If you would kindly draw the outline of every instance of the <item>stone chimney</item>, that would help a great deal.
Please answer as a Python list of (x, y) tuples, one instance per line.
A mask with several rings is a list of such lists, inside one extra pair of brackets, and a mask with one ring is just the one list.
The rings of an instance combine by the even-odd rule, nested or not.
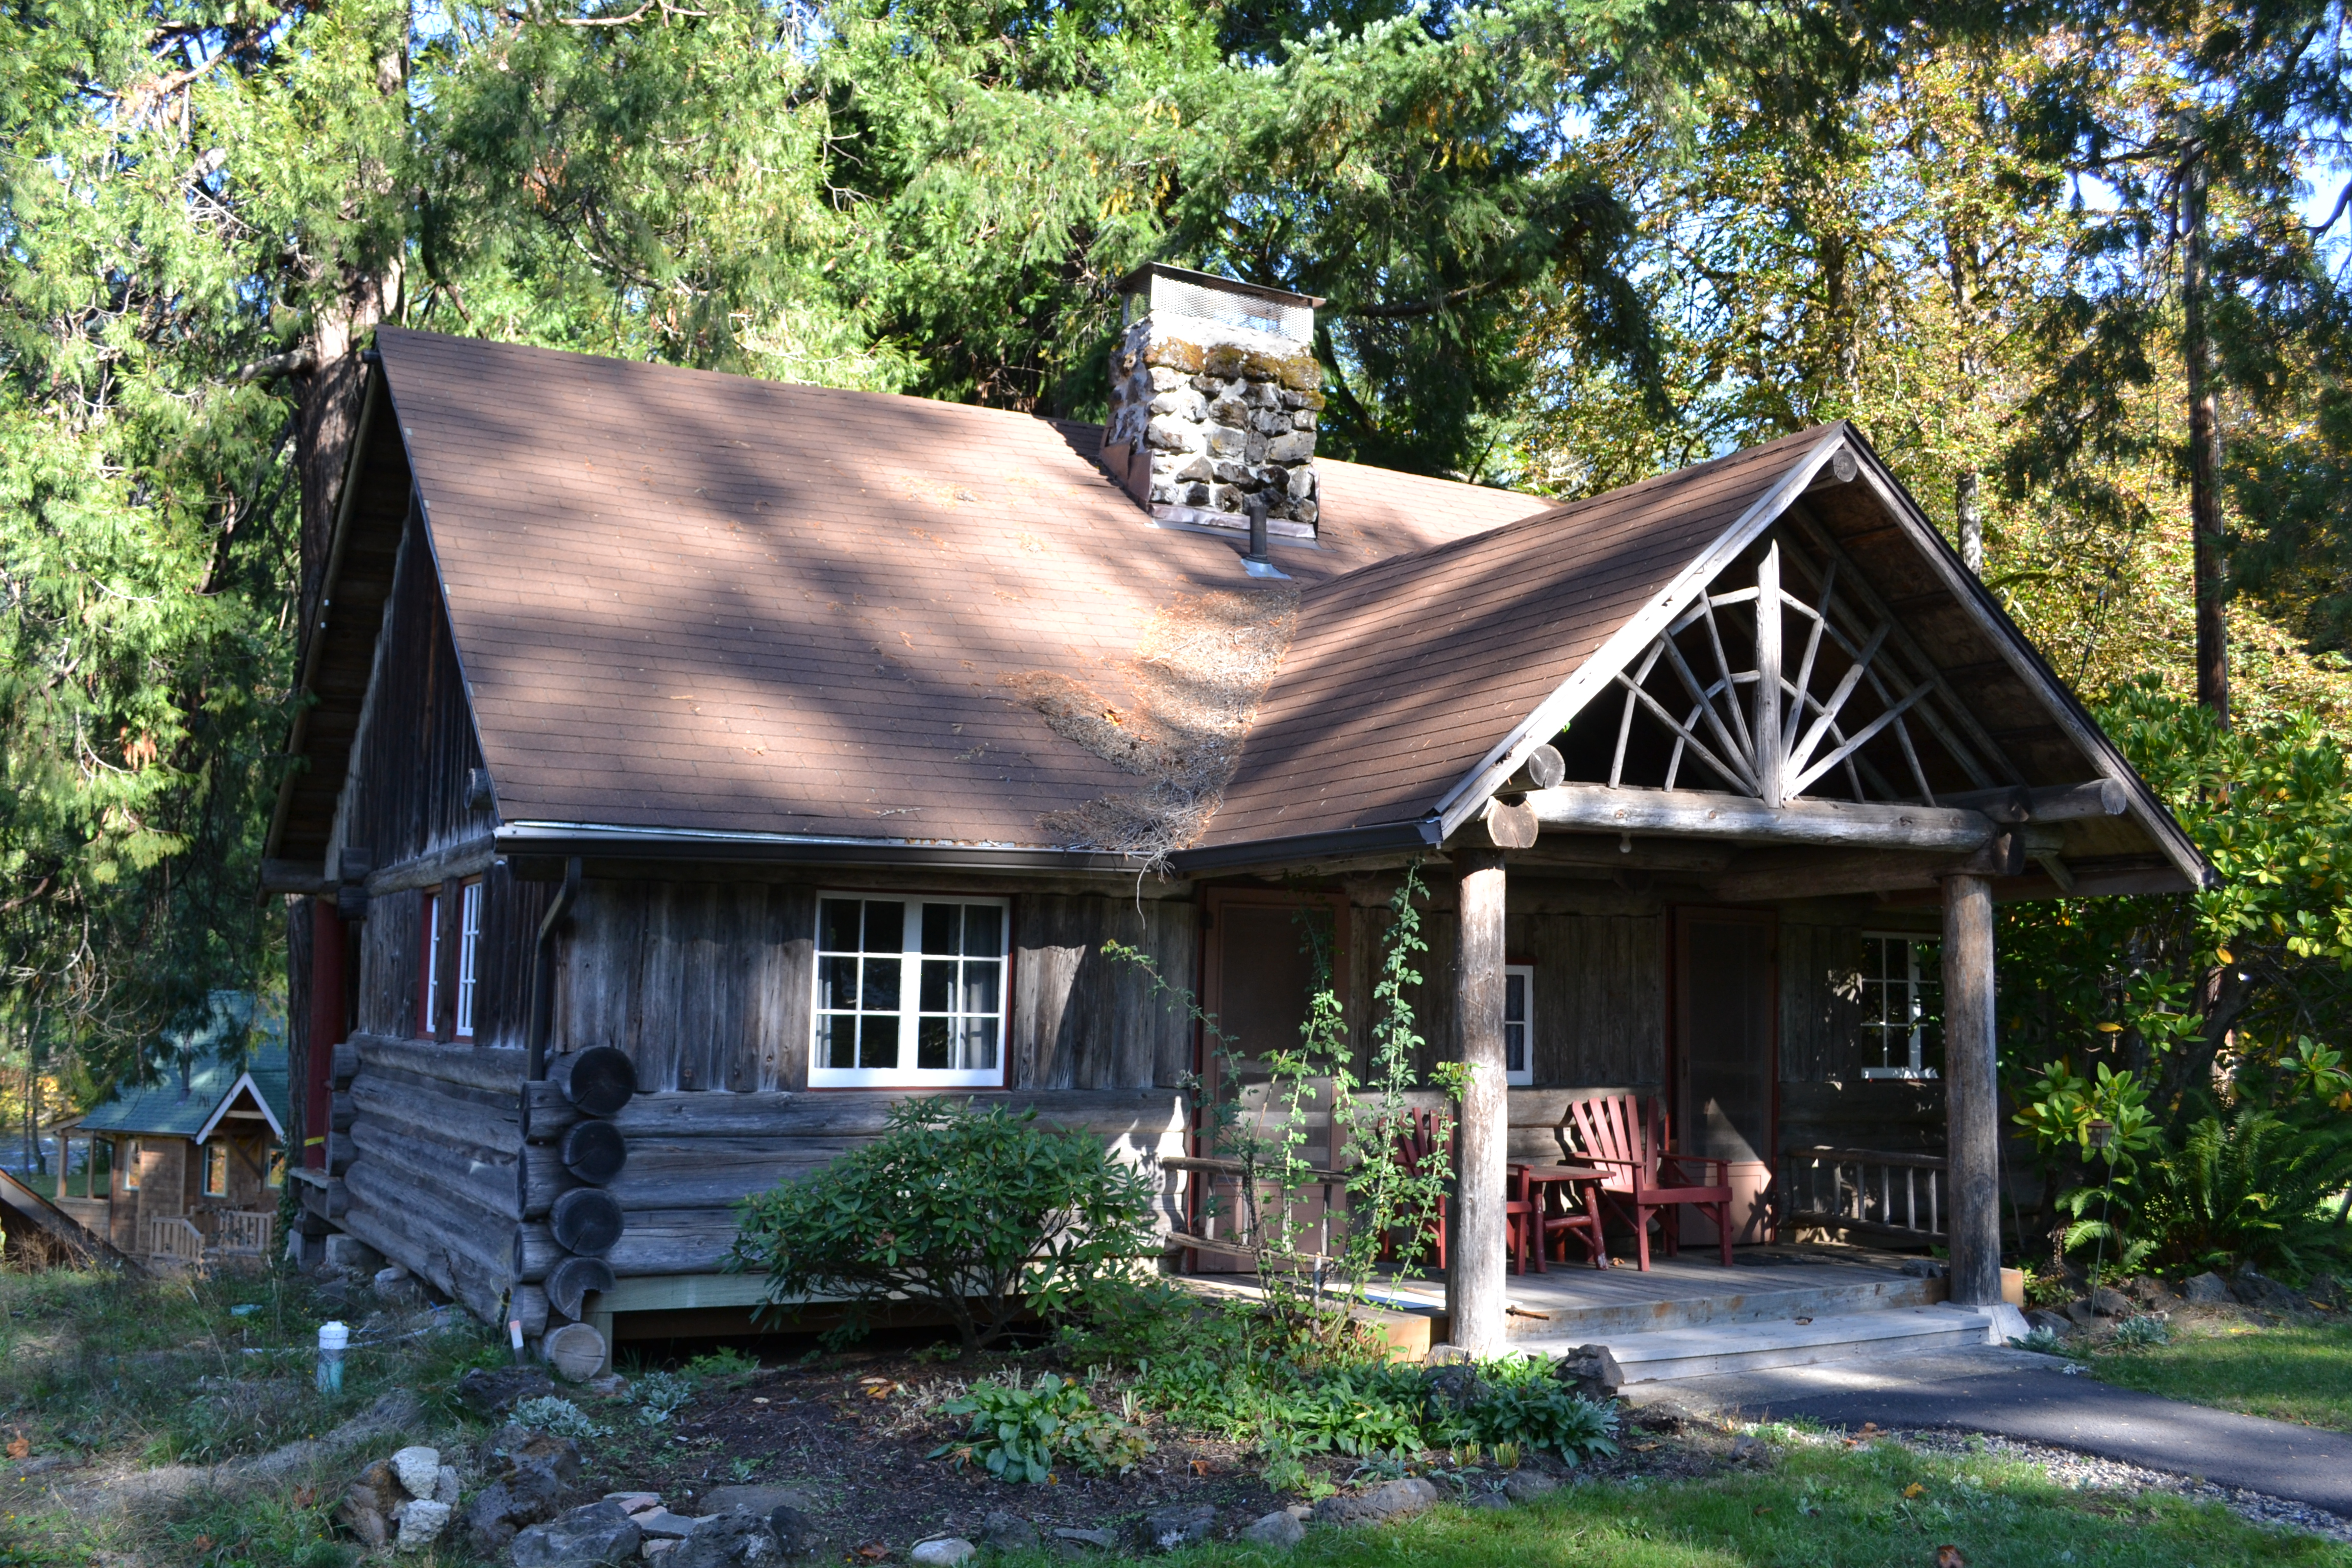
[(1320, 300), (1155, 263), (1144, 266), (1123, 281), (1126, 327), (1112, 360), (1111, 410), (1102, 453), (1111, 471), (1160, 523), (1247, 534), (1249, 500), (1264, 497), (1272, 537), (1313, 540), (1320, 499), (1313, 463), (1321, 372), (1312, 352), (1313, 313)]

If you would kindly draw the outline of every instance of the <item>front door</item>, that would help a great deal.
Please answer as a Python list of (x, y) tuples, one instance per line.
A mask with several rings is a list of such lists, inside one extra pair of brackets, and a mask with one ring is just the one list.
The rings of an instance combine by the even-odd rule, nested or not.
[[(1213, 1016), (1223, 1041), (1203, 1037), (1202, 1072), (1209, 1105), (1229, 1100), (1242, 1127), (1286, 1111), (1275, 1097), (1266, 1055), (1298, 1047), (1317, 973), (1304, 914), (1312, 909), (1337, 974), (1347, 973), (1338, 948), (1345, 934), (1344, 902), (1255, 890), (1213, 889), (1208, 900), (1202, 1005)], [(1300, 1153), (1316, 1168), (1331, 1167), (1329, 1090), (1325, 1079), (1317, 1083), (1307, 1107), (1308, 1142)], [(1217, 1212), (1208, 1215), (1194, 1204), (1195, 1234), (1231, 1235), (1241, 1215), (1236, 1184), (1227, 1181), (1206, 1184)], [(1324, 1251), (1326, 1208), (1320, 1186), (1309, 1184), (1293, 1211), (1302, 1251)], [(1242, 1254), (1197, 1249), (1193, 1268), (1204, 1273), (1249, 1268)], [(1204, 1120), (1195, 1148), (1212, 1153), (1213, 1131)]]
[[(1675, 916), (1675, 1146), (1685, 1152), (1728, 1160), (1738, 1244), (1769, 1239), (1777, 1054), (1776, 921), (1768, 911), (1682, 909)], [(1682, 1231), (1685, 1243), (1715, 1241), (1715, 1225), (1696, 1209), (1685, 1208)]]

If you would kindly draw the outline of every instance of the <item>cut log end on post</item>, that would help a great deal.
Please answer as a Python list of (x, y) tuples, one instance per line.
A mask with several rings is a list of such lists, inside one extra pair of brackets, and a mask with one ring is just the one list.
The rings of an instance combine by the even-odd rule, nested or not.
[(626, 1163), (626, 1144), (619, 1130), (608, 1120), (582, 1121), (566, 1131), (560, 1142), (560, 1154), (566, 1170), (578, 1180), (598, 1186), (607, 1184), (619, 1175)]
[(580, 1187), (561, 1194), (551, 1209), (550, 1225), (555, 1242), (570, 1254), (599, 1258), (611, 1251), (625, 1228), (623, 1211), (612, 1195), (600, 1188)]
[(589, 1116), (610, 1117), (621, 1110), (636, 1094), (637, 1087), (633, 1059), (625, 1053), (612, 1047), (596, 1047), (559, 1058), (550, 1066), (549, 1072), (572, 1105)]
[(613, 1269), (604, 1258), (574, 1256), (565, 1258), (550, 1270), (545, 1282), (546, 1301), (552, 1310), (566, 1319), (582, 1319), (586, 1296), (591, 1292), (613, 1289), (616, 1281)]

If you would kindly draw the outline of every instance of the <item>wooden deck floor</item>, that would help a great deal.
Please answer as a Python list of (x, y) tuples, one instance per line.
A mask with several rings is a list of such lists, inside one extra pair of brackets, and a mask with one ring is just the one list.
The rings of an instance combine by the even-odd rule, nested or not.
[[(1944, 1280), (1904, 1273), (1900, 1257), (1857, 1248), (1778, 1246), (1738, 1249), (1732, 1268), (1724, 1268), (1711, 1254), (1687, 1250), (1678, 1258), (1655, 1258), (1646, 1273), (1628, 1265), (1603, 1270), (1570, 1266), (1507, 1277), (1512, 1337), (1552, 1338), (1580, 1332), (1599, 1334), (1694, 1327), (1711, 1322), (1754, 1321), (1930, 1304), (1944, 1298)], [(1444, 1312), (1444, 1279), (1426, 1274), (1386, 1279), (1375, 1289), (1383, 1304), (1407, 1310)]]

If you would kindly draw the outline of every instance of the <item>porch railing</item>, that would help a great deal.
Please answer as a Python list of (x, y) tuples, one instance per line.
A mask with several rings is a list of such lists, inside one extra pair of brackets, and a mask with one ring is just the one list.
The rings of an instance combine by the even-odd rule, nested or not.
[(1837, 1229), (1918, 1246), (1945, 1243), (1943, 1215), (1948, 1163), (1944, 1156), (1815, 1146), (1785, 1153), (1782, 1174), (1782, 1225)]
[(219, 1214), (215, 1237), (215, 1249), (225, 1255), (242, 1257), (267, 1257), (269, 1253), (277, 1215), (271, 1212), (226, 1211)]
[[(1188, 1247), (1240, 1253), (1248, 1250), (1249, 1205), (1244, 1202), (1243, 1183), (1246, 1169), (1242, 1162), (1223, 1158), (1162, 1157), (1156, 1163), (1170, 1181), (1161, 1206), (1173, 1221), (1171, 1240)], [(1333, 1214), (1345, 1212), (1347, 1173), (1318, 1169), (1307, 1173), (1307, 1183), (1294, 1191), (1292, 1220), (1301, 1252), (1314, 1258), (1329, 1255)], [(1260, 1226), (1276, 1223), (1273, 1206), (1281, 1202), (1278, 1185), (1263, 1176), (1257, 1181)]]
[(202, 1265), (205, 1239), (192, 1222), (183, 1215), (165, 1218), (150, 1218), (142, 1226), (142, 1251), (152, 1257), (165, 1258), (193, 1267)]

